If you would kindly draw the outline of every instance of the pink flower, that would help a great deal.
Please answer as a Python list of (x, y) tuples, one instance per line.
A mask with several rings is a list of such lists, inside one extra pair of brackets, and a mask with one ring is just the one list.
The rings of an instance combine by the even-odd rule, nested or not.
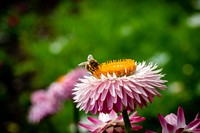
[(41, 90), (34, 92), (31, 96), (31, 100), (32, 106), (31, 106), (29, 111), (28, 118), (29, 122), (34, 123), (38, 123), (44, 118), (50, 115), (54, 114), (59, 111), (62, 105), (62, 102), (65, 100), (71, 99), (72, 95), (72, 89), (74, 88), (74, 84), (78, 81), (78, 79), (84, 76), (88, 72), (84, 70), (86, 69), (78, 68), (77, 68), (65, 75), (60, 77), (59, 78), (57, 81), (52, 83), (48, 88), (48, 90)]
[(67, 100), (72, 98), (72, 89), (73, 89), (76, 82), (78, 82), (79, 77), (80, 78), (83, 78), (84, 75), (87, 75), (87, 71), (85, 69), (81, 68), (77, 68), (75, 69), (63, 76), (59, 77), (57, 81), (52, 83), (49, 87), (48, 89), (48, 93), (50, 93), (50, 95), (54, 96), (61, 100)]
[[(100, 113), (98, 117), (98, 119), (90, 117), (88, 117), (88, 120), (94, 124), (89, 125), (89, 124), (80, 123), (80, 127), (81, 126), (87, 129), (93, 133), (102, 133), (107, 132), (111, 133), (113, 132), (117, 132), (121, 133), (124, 132), (124, 123), (123, 118), (121, 113), (119, 116), (118, 116), (116, 112), (112, 110), (109, 114)], [(142, 126), (136, 125), (135, 124), (135, 123), (140, 122), (145, 120), (145, 118), (140, 116), (136, 116), (137, 114), (137, 112), (135, 112), (129, 116), (130, 121), (132, 129), (133, 130), (138, 130), (142, 128)]]
[[(122, 60), (103, 63), (99, 65), (96, 60), (95, 60), (89, 54), (88, 58), (88, 62), (84, 63), (86, 67), (93, 75), (87, 76), (86, 75), (84, 79), (80, 79), (81, 83), (77, 83), (73, 94), (76, 96), (73, 98), (77, 104), (77, 108), (79, 108), (87, 113), (91, 110), (91, 113), (95, 114), (99, 112), (108, 113), (112, 110), (116, 112), (120, 112), (125, 109), (131, 110), (135, 110), (137, 104), (141, 109), (143, 106), (147, 106), (147, 102), (152, 102), (154, 96), (160, 96), (160, 93), (155, 88), (163, 89), (167, 88), (163, 84), (167, 80), (160, 80), (164, 75), (160, 74), (161, 70), (155, 70), (158, 66), (151, 63), (147, 65), (146, 62), (140, 63), (136, 66), (133, 60), (129, 59)], [(83, 65), (83, 63), (80, 64)]]
[(177, 117), (176, 115), (172, 113), (164, 117), (160, 114), (158, 115), (162, 128), (162, 133), (181, 133), (185, 132), (196, 133), (200, 133), (200, 119), (198, 117), (198, 113), (196, 116), (194, 120), (187, 125), (186, 125), (184, 113), (182, 108), (180, 107), (178, 108)]
[(28, 118), (29, 122), (34, 123), (38, 123), (44, 118), (49, 115), (51, 115), (55, 113), (60, 109), (61, 105), (61, 101), (58, 100), (54, 97), (50, 97), (52, 96), (48, 95), (47, 91), (41, 90), (34, 92), (31, 97), (32, 106), (31, 106), (29, 111)]
[(31, 100), (32, 104), (37, 104), (43, 102), (41, 101), (45, 101), (46, 97), (46, 91), (44, 90), (38, 90), (34, 92), (33, 92), (31, 96)]

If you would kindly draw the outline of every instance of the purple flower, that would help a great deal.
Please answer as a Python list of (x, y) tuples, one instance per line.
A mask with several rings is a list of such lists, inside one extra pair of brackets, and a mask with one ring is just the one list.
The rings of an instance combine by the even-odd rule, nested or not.
[[(119, 116), (118, 116), (116, 112), (112, 110), (109, 114), (100, 113), (98, 117), (98, 119), (90, 117), (88, 117), (88, 120), (93, 123), (91, 125), (82, 123), (80, 123), (80, 127), (81, 126), (87, 129), (93, 133), (102, 133), (106, 132), (110, 133), (115, 132), (121, 133), (124, 132), (124, 123), (123, 118), (121, 113)], [(142, 126), (136, 125), (135, 124), (135, 123), (140, 122), (145, 120), (145, 118), (140, 116), (137, 116), (137, 112), (135, 112), (129, 116), (130, 121), (132, 129), (133, 130), (138, 130), (142, 128)]]
[(78, 83), (74, 89), (74, 93), (75, 97), (73, 98), (77, 104), (79, 108), (87, 113), (91, 110), (91, 113), (95, 114), (99, 112), (108, 113), (112, 110), (116, 112), (120, 112), (125, 109), (127, 109), (131, 111), (136, 109), (137, 104), (141, 109), (143, 106), (147, 106), (147, 102), (152, 102), (154, 96), (160, 96), (160, 93), (155, 89), (157, 88), (162, 89), (166, 89), (165, 85), (162, 84), (167, 81), (161, 79), (164, 75), (160, 74), (161, 70), (155, 70), (158, 66), (151, 63), (147, 65), (145, 62), (141, 63), (135, 63), (132, 59), (127, 59), (116, 61), (112, 61), (105, 63), (99, 64), (90, 54), (88, 57), (88, 62), (81, 63), (81, 65), (85, 65), (87, 70), (93, 74), (87, 77), (86, 75), (84, 79), (80, 79), (81, 83)]
[(185, 118), (183, 110), (180, 106), (178, 109), (177, 116), (176, 115), (172, 113), (164, 117), (160, 114), (158, 115), (162, 128), (162, 133), (187, 133), (185, 132), (192, 133), (200, 133), (200, 119), (198, 117), (198, 113), (196, 116), (194, 120), (187, 125), (185, 121)]
[(78, 79), (84, 76), (88, 72), (84, 70), (86, 69), (78, 68), (63, 76), (59, 77), (59, 79), (51, 84), (48, 88), (48, 90), (39, 90), (35, 92), (31, 95), (31, 100), (32, 106), (31, 106), (29, 111), (28, 118), (29, 122), (34, 123), (38, 123), (44, 118), (50, 115), (54, 114), (59, 111), (62, 105), (63, 100), (66, 100), (71, 99), (72, 95), (72, 89), (74, 88), (74, 84), (78, 81)]

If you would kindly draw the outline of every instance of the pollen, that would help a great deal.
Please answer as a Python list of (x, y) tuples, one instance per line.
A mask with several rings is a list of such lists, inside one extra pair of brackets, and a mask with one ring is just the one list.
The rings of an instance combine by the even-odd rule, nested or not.
[(126, 75), (126, 76), (130, 75), (134, 73), (136, 69), (136, 65), (134, 61), (135, 60), (129, 59), (125, 59), (121, 60), (116, 60), (105, 62), (101, 64), (99, 64), (98, 69), (96, 69), (93, 73), (93, 74), (96, 78), (100, 78), (101, 74), (102, 74), (107, 77), (107, 74), (113, 75), (113, 72), (117, 77), (121, 77)]
[(65, 77), (64, 75), (59, 77), (58, 77), (56, 81), (58, 83), (62, 83), (64, 81)]

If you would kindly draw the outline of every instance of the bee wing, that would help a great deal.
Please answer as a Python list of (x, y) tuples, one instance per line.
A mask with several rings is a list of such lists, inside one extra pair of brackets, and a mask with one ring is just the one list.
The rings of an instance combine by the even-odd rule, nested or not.
[(78, 66), (83, 66), (87, 65), (88, 62), (86, 60), (85, 62), (79, 63)]

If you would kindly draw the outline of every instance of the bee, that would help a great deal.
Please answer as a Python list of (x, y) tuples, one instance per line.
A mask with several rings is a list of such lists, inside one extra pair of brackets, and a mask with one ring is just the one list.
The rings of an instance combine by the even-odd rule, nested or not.
[(85, 66), (85, 69), (93, 74), (95, 71), (99, 69), (99, 65), (98, 61), (94, 59), (92, 55), (90, 54), (89, 56), (88, 54), (87, 61), (81, 63), (77, 66)]

